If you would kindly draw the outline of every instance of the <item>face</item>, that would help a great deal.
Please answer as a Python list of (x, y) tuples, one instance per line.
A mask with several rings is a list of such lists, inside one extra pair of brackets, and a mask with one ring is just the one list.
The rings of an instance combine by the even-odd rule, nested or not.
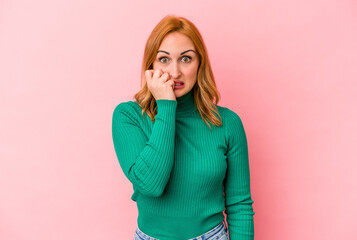
[(160, 69), (170, 75), (170, 79), (180, 81), (185, 84), (182, 86), (175, 86), (174, 91), (176, 98), (184, 95), (192, 89), (196, 82), (197, 78), (197, 74), (199, 62), (198, 54), (195, 49), (193, 43), (190, 38), (183, 34), (178, 32), (172, 32), (165, 36), (160, 46), (155, 60), (153, 63), (153, 69), (155, 70)]

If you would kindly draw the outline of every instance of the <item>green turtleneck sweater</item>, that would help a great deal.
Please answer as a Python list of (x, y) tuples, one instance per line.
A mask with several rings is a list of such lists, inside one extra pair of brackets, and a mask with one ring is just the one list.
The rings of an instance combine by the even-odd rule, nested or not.
[(193, 238), (205, 233), (224, 220), (223, 210), (226, 214), (230, 240), (239, 240), (254, 239), (253, 202), (251, 197), (248, 152), (246, 134), (240, 117), (233, 111), (225, 107), (217, 106), (223, 125), (219, 126), (212, 125), (212, 130), (206, 125), (194, 104), (193, 90), (175, 100), (162, 99), (156, 100), (157, 112), (154, 123), (144, 111), (145, 119), (141, 114), (141, 109), (135, 101), (129, 101), (118, 104), (113, 112), (112, 127), (112, 134), (115, 151), (121, 167), (125, 175), (132, 184), (134, 192), (131, 199), (137, 203), (138, 211), (138, 217), (137, 224), (141, 231), (150, 236), (162, 240), (183, 240)]

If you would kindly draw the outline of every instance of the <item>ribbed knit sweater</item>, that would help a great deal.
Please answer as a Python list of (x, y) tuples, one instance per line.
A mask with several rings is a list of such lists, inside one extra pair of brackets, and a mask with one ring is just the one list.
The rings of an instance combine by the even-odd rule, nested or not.
[(154, 123), (144, 111), (145, 119), (141, 114), (141, 109), (135, 100), (119, 103), (114, 110), (112, 121), (112, 134), (115, 151), (121, 167), (125, 175), (132, 184), (134, 192), (131, 199), (137, 203), (138, 211), (137, 224), (141, 231), (150, 236), (162, 240), (185, 240), (202, 235), (224, 220), (223, 210), (227, 216), (227, 223), (230, 240), (254, 240), (253, 202), (251, 197), (248, 149), (245, 131), (240, 117), (233, 111), (225, 107), (217, 106), (223, 125), (208, 127), (201, 117), (195, 105), (193, 90), (175, 100), (162, 99), (156, 100), (157, 112)]

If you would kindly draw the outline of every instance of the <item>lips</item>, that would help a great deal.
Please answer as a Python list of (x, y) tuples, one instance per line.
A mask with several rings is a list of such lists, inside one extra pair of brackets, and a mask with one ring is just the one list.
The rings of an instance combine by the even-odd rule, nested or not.
[(175, 85), (180, 84), (178, 85), (183, 85), (185, 83), (183, 82), (178, 80), (174, 80)]

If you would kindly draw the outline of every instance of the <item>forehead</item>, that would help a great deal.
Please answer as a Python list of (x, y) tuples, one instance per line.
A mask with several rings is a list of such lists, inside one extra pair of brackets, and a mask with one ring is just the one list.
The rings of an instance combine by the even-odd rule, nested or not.
[(186, 50), (191, 49), (195, 50), (194, 45), (191, 39), (185, 35), (176, 31), (165, 36), (160, 45), (159, 50), (162, 50), (167, 51), (174, 54), (177, 53), (181, 53), (181, 52)]

